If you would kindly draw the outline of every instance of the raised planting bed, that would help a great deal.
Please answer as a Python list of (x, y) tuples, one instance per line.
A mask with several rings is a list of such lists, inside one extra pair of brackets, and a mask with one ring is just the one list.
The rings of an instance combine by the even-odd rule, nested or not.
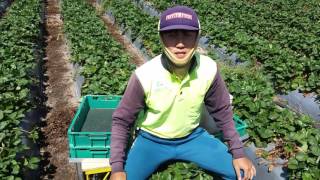
[[(289, 162), (283, 166), (288, 169), (289, 173), (292, 178), (313, 177), (317, 177), (317, 169), (319, 169), (318, 160), (319, 155), (318, 151), (320, 142), (318, 130), (314, 128), (311, 118), (304, 116), (300, 116), (286, 109), (280, 108), (273, 103), (273, 98), (276, 94), (274, 87), (275, 81), (265, 74), (261, 73), (260, 62), (259, 61), (251, 67), (230, 67), (222, 65), (221, 69), (231, 94), (235, 97), (234, 105), (234, 109), (241, 119), (245, 119), (249, 126), (248, 131), (250, 136), (249, 140), (255, 143), (259, 147), (264, 147), (269, 143), (280, 139), (285, 142), (281, 149), (285, 153), (277, 155), (285, 157)], [(299, 62), (294, 62), (295, 65), (288, 64), (284, 67), (281, 65), (276, 65), (270, 69), (278, 68), (276, 72), (272, 74), (277, 76), (282, 83), (281, 87), (283, 91), (288, 90), (288, 82), (297, 77), (287, 78), (293, 73), (290, 73)], [(251, 41), (246, 33), (237, 33), (223, 34), (231, 36), (236, 35), (241, 43)], [(287, 60), (284, 56), (290, 59), (297, 54), (292, 54), (287, 57), (287, 52), (293, 52), (289, 49), (286, 49), (281, 60)], [(119, 21), (115, 12), (110, 8), (115, 18), (116, 23), (122, 21), (122, 16)], [(290, 70), (283, 77), (281, 73), (286, 72), (287, 65), (290, 66)], [(132, 24), (135, 20), (130, 20), (129, 15), (127, 18), (128, 24)], [(102, 1), (103, 4), (109, 5), (113, 3), (109, 1)], [(232, 47), (228, 45), (229, 51), (237, 52)], [(317, 66), (313, 66), (314, 72), (318, 74)], [(165, 4), (164, 1), (156, 1), (160, 4)], [(294, 90), (297, 84), (291, 84)], [(202, 10), (206, 12), (207, 8), (200, 8)], [(205, 12), (203, 18), (209, 16)], [(303, 138), (308, 139), (307, 142), (303, 142)], [(279, 55), (271, 53), (273, 57)], [(272, 45), (271, 50), (277, 47)], [(264, 42), (263, 38), (258, 42)], [(267, 44), (264, 48), (270, 48)], [(246, 55), (238, 52), (241, 56)], [(139, 17), (136, 12), (135, 17)], [(275, 73), (278, 71), (283, 71), (280, 73)], [(287, 81), (283, 83), (283, 78)], [(196, 3), (195, 6), (202, 4)], [(222, 34), (216, 34), (218, 37)], [(232, 40), (231, 37), (225, 37)], [(148, 36), (146, 33), (142, 35)], [(270, 51), (262, 51), (264, 53)], [(167, 1), (169, 3), (174, 1)], [(192, 3), (191, 1), (186, 3)], [(278, 63), (281, 61), (275, 61)], [(312, 136), (316, 136), (314, 139)], [(124, 26), (129, 28), (129, 26)], [(220, 26), (215, 27), (220, 28)], [(296, 157), (299, 153), (300, 155)], [(206, 22), (210, 23), (211, 21)]]
[(263, 71), (270, 76), (277, 92), (282, 93), (298, 89), (307, 92), (315, 92), (320, 95), (320, 84), (317, 80), (320, 75), (320, 53), (320, 46), (315, 45), (320, 41), (319, 31), (319, 15), (320, 7), (318, 1), (297, 1), (293, 3), (289, 1), (274, 0), (268, 1), (221, 1), (217, 2), (205, 1), (201, 3), (196, 1), (184, 0), (170, 1), (172, 0), (144, 0), (153, 5), (161, 11), (178, 4), (182, 4), (194, 8), (198, 14), (200, 19), (203, 35), (209, 36), (209, 44), (221, 47), (226, 48), (228, 53), (237, 53), (242, 61), (249, 61), (254, 65), (261, 65), (264, 67)]
[(81, 65), (80, 73), (84, 78), (84, 83), (81, 90), (83, 94), (112, 94), (121, 95), (124, 91), (126, 85), (131, 73), (135, 66), (129, 62), (130, 56), (124, 49), (110, 34), (105, 27), (104, 23), (94, 9), (88, 2), (84, 1), (64, 0), (62, 3), (62, 13), (64, 21), (64, 30), (71, 54), (71, 62)]
[(39, 161), (39, 157), (34, 157), (25, 153), (28, 148), (29, 148), (22, 137), (31, 137), (35, 142), (38, 138), (37, 130), (32, 131), (33, 127), (27, 130), (21, 126), (26, 115), (30, 115), (31, 111), (36, 107), (40, 100), (31, 95), (31, 89), (39, 84), (35, 70), (40, 57), (38, 44), (40, 32), (40, 27), (38, 26), (41, 21), (40, 14), (41, 4), (39, 0), (20, 0), (12, 3), (5, 16), (0, 21), (0, 110), (0, 179), (21, 179), (25, 171), (32, 169), (37, 169)]

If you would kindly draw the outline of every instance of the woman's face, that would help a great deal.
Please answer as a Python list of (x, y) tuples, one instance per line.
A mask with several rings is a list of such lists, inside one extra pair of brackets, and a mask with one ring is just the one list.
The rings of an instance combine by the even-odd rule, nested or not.
[(183, 30), (169, 30), (171, 31), (167, 31), (161, 32), (161, 37), (163, 42), (165, 46), (175, 57), (178, 61), (184, 59), (188, 54), (195, 46), (196, 41), (197, 37), (197, 31)]

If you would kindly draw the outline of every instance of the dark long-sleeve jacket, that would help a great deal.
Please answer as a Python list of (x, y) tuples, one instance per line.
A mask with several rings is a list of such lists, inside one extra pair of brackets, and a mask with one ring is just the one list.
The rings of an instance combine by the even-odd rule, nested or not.
[[(141, 83), (135, 72), (130, 78), (130, 79), (127, 87), (119, 106), (116, 110), (113, 115), (111, 142), (111, 157), (110, 161), (113, 172), (123, 171), (126, 154), (125, 150), (126, 150), (129, 134), (132, 127), (137, 118), (138, 113), (143, 109), (148, 108), (145, 101), (145, 93)], [(239, 136), (234, 127), (233, 115), (231, 107), (229, 94), (224, 82), (218, 70), (204, 98), (204, 103), (209, 113), (216, 122), (217, 125), (224, 134), (224, 138), (228, 143), (230, 151), (235, 159), (237, 158), (244, 157), (243, 145), (239, 139)], [(166, 66), (164, 56), (161, 59), (163, 67), (169, 70)], [(190, 68), (195, 68), (197, 65), (195, 60)]]

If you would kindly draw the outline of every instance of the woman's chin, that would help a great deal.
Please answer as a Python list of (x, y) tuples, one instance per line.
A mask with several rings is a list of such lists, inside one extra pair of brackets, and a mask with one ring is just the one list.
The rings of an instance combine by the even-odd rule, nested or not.
[(185, 59), (186, 55), (187, 54), (175, 54), (175, 58), (179, 60), (181, 60)]
[(176, 58), (173, 62), (173, 64), (177, 67), (183, 67), (187, 65), (188, 64), (188, 60), (184, 59), (180, 59)]

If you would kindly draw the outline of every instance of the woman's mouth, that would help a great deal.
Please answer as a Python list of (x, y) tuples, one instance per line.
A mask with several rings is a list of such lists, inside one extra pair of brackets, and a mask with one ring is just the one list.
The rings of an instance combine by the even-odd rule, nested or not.
[(186, 52), (175, 52), (176, 57), (179, 58), (183, 58), (186, 54)]

